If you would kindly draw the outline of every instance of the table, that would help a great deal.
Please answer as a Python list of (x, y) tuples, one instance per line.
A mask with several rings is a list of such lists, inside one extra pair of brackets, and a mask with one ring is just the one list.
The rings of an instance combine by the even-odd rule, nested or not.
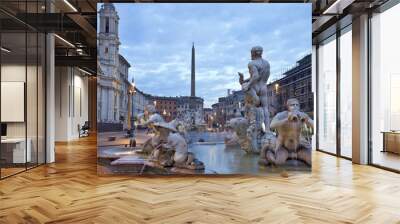
[[(1, 144), (2, 150), (1, 155), (2, 153), (2, 158), (5, 158), (7, 162), (14, 163), (22, 163), (31, 162), (31, 143), (32, 145), (31, 139), (27, 139), (23, 138), (7, 138), (5, 139), (1, 139)], [(26, 153), (25, 150), (25, 144), (28, 143), (26, 149)]]

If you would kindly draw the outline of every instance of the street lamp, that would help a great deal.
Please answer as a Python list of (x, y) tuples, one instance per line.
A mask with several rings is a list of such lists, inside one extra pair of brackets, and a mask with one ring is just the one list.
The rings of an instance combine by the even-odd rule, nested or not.
[(131, 118), (134, 116), (130, 113), (133, 113), (133, 109), (131, 108), (132, 102), (132, 98), (135, 93), (136, 93), (135, 88), (135, 83), (132, 81), (130, 86), (128, 88), (128, 106), (127, 123), (127, 127), (129, 131), (129, 136), (132, 137), (133, 137), (133, 128), (131, 122)]

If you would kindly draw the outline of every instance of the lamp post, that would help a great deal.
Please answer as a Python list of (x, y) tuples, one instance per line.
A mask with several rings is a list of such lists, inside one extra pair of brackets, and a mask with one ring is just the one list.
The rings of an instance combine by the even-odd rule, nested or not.
[(133, 81), (130, 86), (128, 88), (128, 105), (127, 126), (128, 130), (132, 130), (131, 118), (134, 117), (130, 114), (134, 112), (133, 111), (131, 107), (132, 103), (132, 98), (136, 91), (135, 90), (135, 85)]
[(136, 147), (136, 141), (134, 137), (134, 131), (133, 127), (131, 123), (131, 119), (132, 115), (131, 114), (133, 111), (131, 107), (132, 103), (132, 98), (135, 93), (136, 93), (134, 81), (132, 80), (131, 84), (128, 88), (128, 117), (127, 115), (128, 121), (127, 125), (128, 127), (128, 136), (130, 139), (129, 143), (130, 147)]

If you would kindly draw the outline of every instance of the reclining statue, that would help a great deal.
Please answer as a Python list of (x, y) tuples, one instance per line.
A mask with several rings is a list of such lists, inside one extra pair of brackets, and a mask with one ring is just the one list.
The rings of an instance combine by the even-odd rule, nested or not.
[(200, 161), (195, 158), (194, 154), (188, 151), (188, 147), (186, 141), (182, 135), (178, 133), (176, 127), (176, 123), (177, 122), (173, 121), (168, 123), (164, 122), (155, 123), (154, 126), (163, 133), (167, 133), (167, 138), (166, 142), (161, 142), (153, 151), (150, 157), (150, 160), (157, 162), (164, 167), (169, 167), (173, 166), (179, 168), (189, 169), (194, 170), (200, 170), (204, 169), (204, 164)]
[(296, 159), (304, 162), (311, 167), (311, 142), (308, 141), (302, 133), (303, 126), (313, 129), (313, 121), (307, 114), (300, 111), (299, 108), (299, 101), (293, 98), (287, 100), (287, 111), (279, 112), (273, 119), (270, 127), (272, 130), (276, 130), (277, 136), (276, 138), (272, 137), (266, 138), (264, 140), (259, 162), (266, 165), (270, 164), (277, 165), (282, 165), (289, 159)]
[(154, 134), (151, 138), (144, 142), (142, 152), (146, 154), (150, 154), (155, 148), (157, 146), (163, 141), (165, 142), (168, 136), (168, 134), (162, 133), (153, 125), (156, 123), (164, 122), (164, 120), (161, 115), (158, 114), (156, 110), (155, 106), (150, 104), (145, 107), (145, 109), (144, 116), (148, 118), (147, 119), (144, 124), (145, 125), (151, 130)]

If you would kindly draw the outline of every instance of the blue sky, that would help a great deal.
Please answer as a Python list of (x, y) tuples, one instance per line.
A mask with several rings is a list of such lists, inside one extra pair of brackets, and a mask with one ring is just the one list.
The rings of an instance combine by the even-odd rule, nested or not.
[(261, 4), (257, 3), (245, 4), (115, 4), (120, 18), (119, 29), (121, 46), (120, 53), (131, 63), (130, 75), (134, 77), (136, 85), (140, 90), (154, 95), (177, 96), (190, 95), (190, 70), (192, 41), (196, 45), (196, 95), (204, 98), (206, 107), (210, 107), (220, 97), (226, 95), (228, 89), (240, 90), (237, 72), (243, 72), (248, 76), (247, 65), (250, 59), (250, 50), (252, 46), (259, 45), (264, 48), (263, 57), (270, 62), (272, 79), (286, 67), (292, 65), (303, 56), (311, 52), (311, 4)]

